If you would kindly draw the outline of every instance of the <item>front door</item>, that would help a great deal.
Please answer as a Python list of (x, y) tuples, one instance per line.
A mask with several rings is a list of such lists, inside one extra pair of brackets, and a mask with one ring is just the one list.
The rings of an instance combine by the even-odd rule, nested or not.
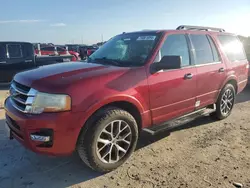
[(182, 68), (178, 69), (170, 70), (165, 70), (149, 75), (148, 80), (149, 84), (150, 100), (150, 104), (153, 124), (156, 125), (164, 122), (171, 119), (185, 114), (194, 111), (195, 107), (195, 103), (196, 83), (197, 79), (195, 66), (193, 66), (191, 62), (189, 46), (187, 42), (187, 38), (185, 34), (170, 34), (166, 36), (165, 41), (162, 46), (154, 63), (158, 63), (162, 56), (175, 55), (182, 56)]

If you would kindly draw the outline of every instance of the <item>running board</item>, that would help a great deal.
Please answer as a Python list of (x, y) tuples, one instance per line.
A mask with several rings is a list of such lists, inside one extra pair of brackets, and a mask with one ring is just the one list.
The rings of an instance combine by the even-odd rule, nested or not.
[(182, 116), (177, 118), (163, 123), (159, 125), (153, 126), (149, 128), (144, 128), (143, 131), (147, 132), (152, 135), (154, 135), (166, 130), (170, 129), (174, 127), (182, 125), (188, 123), (197, 118), (203, 116), (207, 115), (216, 111), (216, 106), (214, 105), (213, 104), (212, 108), (206, 108), (200, 109), (196, 111)]

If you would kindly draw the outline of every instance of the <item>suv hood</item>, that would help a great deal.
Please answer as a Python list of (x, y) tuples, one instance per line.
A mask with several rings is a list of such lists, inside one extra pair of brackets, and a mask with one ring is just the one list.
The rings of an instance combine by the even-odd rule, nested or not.
[(99, 64), (79, 62), (70, 62), (68, 63), (61, 63), (50, 65), (44, 66), (17, 74), (14, 78), (14, 80), (24, 85), (37, 89), (41, 91), (45, 88), (51, 88), (55, 90), (60, 88), (64, 88), (78, 81), (93, 77), (104, 75), (117, 72), (125, 71), (130, 68), (124, 67), (119, 67)]

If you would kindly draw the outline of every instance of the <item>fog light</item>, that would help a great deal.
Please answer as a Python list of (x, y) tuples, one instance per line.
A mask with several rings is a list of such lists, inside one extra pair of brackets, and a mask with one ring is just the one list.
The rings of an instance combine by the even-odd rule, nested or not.
[(49, 142), (50, 140), (50, 136), (44, 136), (32, 134), (30, 136), (31, 140), (36, 141), (45, 142)]

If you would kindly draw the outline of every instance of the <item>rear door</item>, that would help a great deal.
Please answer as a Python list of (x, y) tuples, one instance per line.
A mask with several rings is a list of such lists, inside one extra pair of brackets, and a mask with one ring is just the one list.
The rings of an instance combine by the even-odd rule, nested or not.
[(195, 63), (197, 70), (197, 80), (196, 101), (195, 105), (196, 109), (198, 109), (214, 103), (220, 90), (221, 86), (224, 81), (226, 77), (226, 68), (224, 63), (222, 62), (215, 44), (213, 39), (210, 35), (204, 34), (190, 34), (189, 37), (192, 45)]
[(153, 124), (156, 125), (171, 119), (193, 111), (194, 111), (195, 102), (196, 82), (197, 79), (195, 66), (192, 65), (191, 60), (189, 46), (187, 40), (186, 34), (169, 34), (165, 40), (162, 46), (154, 63), (160, 62), (162, 56), (167, 56), (176, 55), (182, 57), (182, 67), (179, 69), (160, 71), (151, 75), (150, 74), (148, 78), (150, 97), (150, 106), (153, 120)]

